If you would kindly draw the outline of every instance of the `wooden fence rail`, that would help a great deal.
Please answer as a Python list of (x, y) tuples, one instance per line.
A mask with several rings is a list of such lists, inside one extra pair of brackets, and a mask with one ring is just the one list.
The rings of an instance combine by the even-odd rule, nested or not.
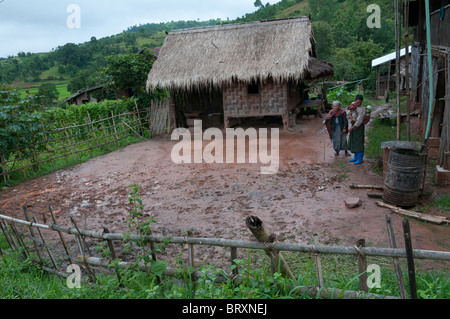
[[(52, 213), (52, 222), (45, 224), (41, 224), (29, 216), (27, 209), (24, 207), (26, 220), (0, 215), (0, 228), (11, 250), (21, 252), (25, 258), (30, 256), (29, 247), (23, 243), (23, 237), (32, 240), (41, 265), (50, 272), (59, 275), (65, 272), (57, 269), (54, 252), (60, 256), (70, 264), (76, 261), (85, 265), (89, 275), (95, 277), (93, 266), (105, 267), (111, 264), (111, 260), (93, 256), (84, 238), (91, 238), (106, 241), (113, 256), (117, 256), (112, 241), (134, 240), (132, 239), (142, 240), (142, 236), (136, 234), (122, 233), (111, 233), (106, 229), (102, 232), (80, 229), (72, 218), (72, 228), (58, 224), (56, 219)], [(213, 238), (179, 237), (170, 237), (154, 235), (144, 236), (152, 244), (157, 243), (189, 245), (188, 264), (195, 268), (193, 251), (195, 246), (207, 246), (226, 247), (230, 248), (230, 266), (234, 264), (237, 254), (236, 249), (250, 249), (279, 252), (286, 251), (308, 253), (317, 256), (324, 254), (352, 255), (358, 257), (359, 271), (360, 276), (366, 273), (365, 256), (392, 257), (395, 261), (399, 258), (408, 258), (408, 264), (415, 259), (425, 259), (445, 261), (450, 261), (450, 252), (412, 249), (390, 248), (368, 247), (360, 244), (353, 246), (332, 246), (316, 244), (305, 244), (274, 242), (259, 242)], [(360, 292), (349, 291), (344, 294), (344, 290), (336, 290), (323, 287), (324, 283), (320, 281), (320, 287), (302, 287), (301, 291), (312, 296), (319, 296), (323, 298), (336, 298), (336, 291), (341, 291), (344, 298), (393, 298), (389, 296), (369, 294), (366, 282), (360, 282)], [(53, 231), (58, 233), (65, 251), (49, 246), (40, 230)], [(64, 239), (63, 233), (75, 236), (79, 252), (77, 257), (71, 256)], [(38, 246), (42, 246), (49, 257), (51, 268), (46, 265), (43, 252), (39, 252)], [(21, 225), (23, 229), (28, 229), (30, 234), (21, 233), (14, 225)], [(164, 274), (170, 275), (175, 273), (175, 269), (167, 268)], [(120, 263), (119, 267), (127, 267), (128, 263)], [(38, 230), (39, 237), (38, 239), (32, 229)], [(0, 254), (7, 253), (0, 249)], [(233, 270), (231, 274), (238, 275)], [(407, 297), (402, 294), (402, 299)], [(49, 212), (53, 212), (51, 206)], [(154, 253), (152, 258), (156, 260)], [(387, 227), (392, 227), (389, 223)]]
[(102, 118), (100, 115), (98, 120), (92, 120), (88, 111), (83, 124), (65, 126), (62, 122), (60, 128), (46, 130), (42, 122), (42, 137), (29, 146), (11, 150), (8, 154), (0, 154), (0, 181), (7, 183), (13, 179), (18, 178), (17, 173), (21, 172), (22, 177), (26, 178), (36, 171), (41, 172), (44, 164), (49, 163), (53, 169), (56, 169), (56, 161), (62, 159), (67, 165), (74, 160), (79, 162), (82, 154), (87, 154), (92, 159), (95, 150), (101, 150), (105, 147), (112, 151), (112, 146), (120, 147), (122, 141), (134, 136), (141, 138), (146, 135), (153, 137), (169, 132), (168, 109), (168, 101), (153, 102), (149, 108), (139, 110), (136, 105), (135, 111), (118, 114), (111, 112), (110, 116)]

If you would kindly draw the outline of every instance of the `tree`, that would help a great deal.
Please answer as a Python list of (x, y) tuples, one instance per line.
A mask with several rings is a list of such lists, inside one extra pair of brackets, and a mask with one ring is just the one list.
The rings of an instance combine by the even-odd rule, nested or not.
[(59, 94), (56, 88), (56, 85), (52, 83), (44, 83), (39, 86), (37, 96), (39, 103), (43, 105), (52, 105), (58, 98)]
[(135, 94), (139, 92), (140, 87), (144, 86), (155, 59), (153, 52), (147, 50), (139, 54), (132, 53), (117, 55), (113, 55), (106, 57), (108, 64), (106, 68), (104, 68), (103, 73), (108, 76), (113, 78), (113, 83), (114, 87), (121, 90), (125, 90), (129, 89), (133, 90)]

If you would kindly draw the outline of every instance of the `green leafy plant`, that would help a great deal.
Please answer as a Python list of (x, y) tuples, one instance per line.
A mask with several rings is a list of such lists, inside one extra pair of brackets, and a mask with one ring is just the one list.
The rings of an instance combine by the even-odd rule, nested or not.
[(154, 254), (159, 250), (150, 242), (148, 236), (152, 235), (151, 224), (157, 222), (150, 216), (145, 216), (143, 203), (140, 197), (140, 192), (141, 186), (138, 184), (132, 184), (128, 186), (131, 188), (128, 199), (132, 207), (128, 221), (128, 226), (133, 229), (137, 230), (139, 238), (133, 240), (137, 246), (141, 248), (141, 253), (136, 253), (136, 260), (135, 264), (137, 267), (140, 262), (143, 262), (145, 269), (148, 270), (148, 266), (150, 266), (150, 273), (147, 271), (147, 282), (150, 283), (150, 274), (152, 273), (157, 276), (162, 276), (163, 273), (167, 266), (167, 261), (161, 260), (157, 261)]

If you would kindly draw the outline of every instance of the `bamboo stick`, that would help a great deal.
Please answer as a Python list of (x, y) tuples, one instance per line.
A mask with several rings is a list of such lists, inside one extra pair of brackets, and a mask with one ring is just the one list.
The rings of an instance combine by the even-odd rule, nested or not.
[(19, 148), (18, 153), (19, 159), (21, 164), (21, 168), (25, 179), (26, 178), (27, 178), (26, 170), (25, 170), (22, 158), (20, 149)]
[(101, 114), (99, 114), (100, 124), (103, 131), (104, 137), (105, 138), (107, 142), (106, 143), (107, 145), (109, 150), (111, 150), (111, 148), (109, 140), (108, 135), (104, 126), (103, 123), (102, 119)]
[(27, 259), (30, 255), (28, 250), (26, 246), (22, 240), (21, 241), (20, 235), (15, 226), (12, 222), (10, 225), (12, 232), (16, 242), (17, 251), (20, 251), (20, 247), (22, 248), (22, 252), (24, 256), (25, 259)]
[[(59, 139), (62, 143), (63, 156), (65, 157), (66, 165), (69, 165), (67, 153), (66, 148), (67, 150), (66, 144), (64, 140), (63, 131), (59, 131)], [(61, 122), (60, 124), (63, 128), (64, 126)]]
[(87, 119), (85, 117), (85, 126), (87, 139), (89, 147), (89, 149), (88, 147), (90, 155), (91, 159), (93, 157), (92, 152), (92, 148), (90, 140), (90, 133), (89, 131)]
[(246, 225), (258, 241), (264, 243), (272, 243), (271, 247), (267, 248), (265, 251), (267, 255), (271, 258), (272, 264), (274, 266), (280, 263), (280, 270), (283, 275), (295, 279), (289, 267), (283, 257), (281, 253), (277, 250), (273, 250), (274, 242), (274, 236), (269, 233), (264, 224), (258, 217), (254, 216), (250, 216), (246, 218)]
[[(80, 252), (84, 258), (86, 257), (85, 254), (84, 249), (85, 248), (87, 248), (90, 256), (91, 254), (87, 245), (82, 235), (76, 235), (75, 234), (76, 238)], [(93, 277), (91, 278), (95, 279), (95, 274), (93, 270), (92, 271), (87, 263), (86, 266), (88, 273)], [(80, 233), (79, 229), (75, 221), (71, 216), (70, 218), (71, 222), (78, 232), (79, 233)], [(84, 248), (83, 247), (81, 240), (82, 240), (84, 244)]]
[(111, 116), (113, 124), (113, 126), (115, 134), (116, 146), (119, 147), (118, 138), (118, 136), (115, 122), (114, 118), (114, 114), (112, 110), (111, 112), (112, 116)]
[[(57, 269), (57, 265), (56, 261), (53, 256), (50, 250), (49, 250), (45, 240), (40, 229), (38, 227), (37, 230), (43, 243), (46, 250), (49, 256), (51, 261), (54, 268)], [(32, 217), (34, 222), (38, 223), (35, 217)]]
[(55, 169), (55, 165), (53, 161), (51, 152), (47, 135), (46, 134), (43, 122), (41, 122), (42, 129), (44, 137), (44, 139), (46, 144), (47, 152), (49, 156), (53, 169)]
[(4, 221), (0, 221), (0, 228), (2, 231), (6, 240), (12, 251), (14, 251), (16, 250), (13, 242), (10, 236), (7, 232), (7, 225), (2, 222)]
[[(63, 236), (61, 231), (57, 230), (59, 236), (63, 246), (66, 253), (69, 258), (69, 263), (71, 263), (72, 258), (69, 250), (65, 240)], [(55, 224), (57, 223), (57, 219), (54, 213), (52, 206), (49, 206), (49, 211), (51, 215), (52, 220)]]
[[(397, 279), (399, 286), (400, 294), (402, 299), (406, 299), (407, 298), (401, 269), (399, 263), (399, 259), (397, 258), (393, 258), (393, 261)], [(391, 248), (396, 248), (397, 246), (396, 245), (395, 236), (390, 216), (386, 214), (386, 221), (389, 239), (390, 241)]]
[(380, 190), (384, 190), (384, 188), (383, 186), (375, 185), (365, 185), (351, 184), (350, 187), (352, 189), (371, 189)]
[[(116, 260), (117, 258), (116, 254), (112, 240), (107, 240), (108, 246), (111, 253), (111, 256), (112, 260)], [(114, 267), (118, 280), (120, 288), (121, 287), (123, 287), (122, 279), (117, 266), (115, 264)], [(110, 233), (109, 229), (105, 227), (103, 227), (104, 233)]]
[[(23, 211), (27, 221), (30, 222), (31, 222), (31, 218), (30, 217), (26, 206), (23, 206)], [(43, 259), (40, 253), (39, 248), (36, 242), (33, 241), (38, 258), (42, 261), (43, 261)], [(37, 237), (34, 235), (34, 231), (32, 226), (29, 226), (29, 231), (32, 237)]]
[(237, 276), (239, 272), (238, 271), (237, 265), (235, 261), (237, 258), (237, 248), (235, 247), (230, 247), (230, 255), (231, 265), (236, 267), (232, 268), (232, 274), (235, 276)]
[[(319, 288), (323, 287), (324, 286), (322, 269), (321, 260), (320, 254), (316, 253), (315, 255), (316, 255), (317, 272), (318, 284)], [(313, 245), (318, 245), (319, 243), (318, 238), (318, 234), (313, 234)]]
[(446, 223), (450, 223), (450, 219), (448, 217), (431, 215), (427, 215), (420, 213), (414, 212), (407, 210), (399, 208), (399, 207), (388, 204), (381, 201), (377, 201), (376, 203), (378, 206), (391, 209), (391, 211), (400, 215), (415, 218), (420, 220), (429, 222), (431, 223), (440, 225)]

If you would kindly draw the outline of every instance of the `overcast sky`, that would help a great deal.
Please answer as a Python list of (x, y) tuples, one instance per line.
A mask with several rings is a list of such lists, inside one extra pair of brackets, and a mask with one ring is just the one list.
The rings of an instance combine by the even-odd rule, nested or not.
[[(19, 52), (46, 52), (70, 42), (75, 43), (82, 43), (90, 40), (93, 35), (98, 39), (120, 33), (129, 27), (134, 25), (185, 20), (198, 20), (203, 21), (211, 19), (234, 19), (255, 11), (254, 0), (126, 0), (121, 1), (113, 0), (0, 0), (0, 57), (15, 55)], [(269, 1), (265, 0), (261, 3), (276, 3), (280, 0)]]

